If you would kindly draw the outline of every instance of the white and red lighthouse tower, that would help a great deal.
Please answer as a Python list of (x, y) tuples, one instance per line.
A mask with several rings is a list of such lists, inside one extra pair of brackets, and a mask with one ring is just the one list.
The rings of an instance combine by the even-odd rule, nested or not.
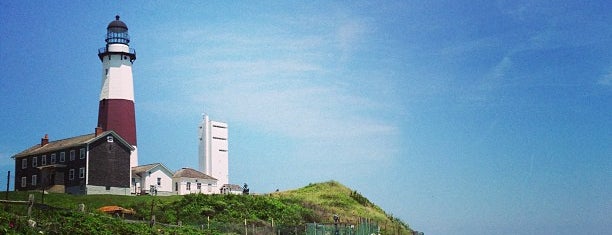
[(136, 58), (136, 54), (134, 50), (129, 47), (130, 38), (129, 38), (127, 25), (119, 19), (118, 14), (115, 20), (109, 23), (105, 40), (107, 45), (99, 50), (98, 55), (102, 63), (102, 86), (99, 101), (98, 127), (106, 131), (111, 130), (117, 133), (135, 148), (130, 157), (130, 168), (138, 165), (136, 129), (134, 99), (134, 93), (132, 71), (132, 65)]

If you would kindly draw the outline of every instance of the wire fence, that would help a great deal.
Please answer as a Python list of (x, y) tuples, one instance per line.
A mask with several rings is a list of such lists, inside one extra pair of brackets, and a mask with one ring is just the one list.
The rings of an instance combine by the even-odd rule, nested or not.
[(305, 233), (307, 235), (363, 235), (380, 234), (380, 229), (377, 224), (363, 221), (355, 225), (349, 224), (334, 224), (332, 225), (328, 224), (324, 224), (310, 223), (306, 224)]

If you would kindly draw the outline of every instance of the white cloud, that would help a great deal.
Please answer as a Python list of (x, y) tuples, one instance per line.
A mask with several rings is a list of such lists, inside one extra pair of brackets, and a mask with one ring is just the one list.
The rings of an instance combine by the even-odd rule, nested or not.
[(346, 17), (340, 22), (332, 21), (331, 27), (314, 34), (297, 34), (291, 33), (267, 34), (221, 30), (223, 33), (210, 33), (214, 29), (182, 29), (187, 32), (182, 38), (190, 45), (188, 49), (178, 48), (179, 54), (166, 56), (155, 63), (167, 65), (159, 67), (159, 76), (173, 76), (162, 80), (171, 80), (163, 90), (150, 90), (151, 95), (166, 97), (161, 103), (155, 99), (155, 103), (145, 101), (138, 103), (147, 110), (162, 115), (197, 115), (204, 111), (229, 123), (236, 122), (263, 133), (272, 133), (295, 141), (305, 148), (322, 149), (334, 153), (340, 159), (345, 159), (349, 156), (377, 157), (390, 155), (396, 148), (394, 139), (399, 135), (394, 123), (387, 123), (375, 115), (390, 107), (374, 97), (366, 97), (351, 87), (349, 80), (339, 67), (347, 60), (368, 31), (367, 25), (363, 20)]
[(610, 71), (599, 79), (597, 83), (604, 86), (612, 86), (612, 68)]

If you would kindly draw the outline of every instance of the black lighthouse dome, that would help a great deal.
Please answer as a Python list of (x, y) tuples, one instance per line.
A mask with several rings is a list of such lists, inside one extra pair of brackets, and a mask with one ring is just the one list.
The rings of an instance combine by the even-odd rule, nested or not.
[(128, 32), (128, 28), (126, 24), (122, 21), (121, 22), (120, 17), (118, 14), (115, 18), (115, 20), (110, 22), (107, 27), (107, 32), (105, 42), (106, 40), (107, 44), (112, 44), (116, 43), (128, 45), (129, 41), (130, 41)]

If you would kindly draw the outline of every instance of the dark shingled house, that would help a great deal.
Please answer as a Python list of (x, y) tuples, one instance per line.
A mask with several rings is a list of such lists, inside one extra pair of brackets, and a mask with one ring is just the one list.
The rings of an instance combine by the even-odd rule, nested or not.
[(15, 191), (36, 190), (46, 190), (53, 192), (76, 194), (130, 194), (130, 155), (134, 148), (114, 131), (103, 131), (97, 128), (95, 133), (53, 141), (49, 141), (47, 134), (39, 143), (11, 157), (15, 160)]

